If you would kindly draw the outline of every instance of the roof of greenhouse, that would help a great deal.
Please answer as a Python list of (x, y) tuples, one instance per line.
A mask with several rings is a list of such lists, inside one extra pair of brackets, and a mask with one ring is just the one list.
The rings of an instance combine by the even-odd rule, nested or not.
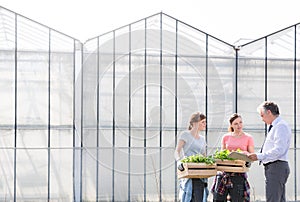
[(129, 2), (120, 1), (120, 0), (109, 1), (102, 5), (100, 1), (86, 1), (82, 2), (78, 1), (60, 1), (56, 0), (48, 1), (40, 1), (30, 0), (26, 1), (12, 0), (3, 0), (1, 3), (2, 6), (22, 15), (74, 37), (82, 41), (117, 28), (162, 11), (184, 22), (208, 33), (231, 44), (241, 44), (264, 36), (286, 27), (300, 22), (300, 14), (297, 9), (298, 7), (298, 2), (294, 0), (288, 0), (283, 3), (274, 1), (261, 1), (257, 0), (246, 2), (233, 1), (227, 2), (214, 0), (212, 1), (193, 1), (189, 3), (182, 1), (175, 2), (170, 0), (160, 1), (156, 0), (150, 1), (143, 1), (133, 0)]

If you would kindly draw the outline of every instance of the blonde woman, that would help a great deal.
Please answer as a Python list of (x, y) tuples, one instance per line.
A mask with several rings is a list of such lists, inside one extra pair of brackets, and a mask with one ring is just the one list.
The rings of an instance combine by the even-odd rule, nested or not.
[[(200, 112), (196, 112), (191, 115), (189, 123), (188, 130), (182, 132), (178, 139), (177, 145), (175, 151), (175, 159), (179, 162), (184, 157), (190, 156), (192, 155), (199, 154), (206, 155), (206, 142), (204, 136), (200, 135), (200, 131), (206, 130), (206, 116)], [(192, 201), (199, 202), (206, 201), (207, 196), (204, 197), (205, 194), (205, 190), (207, 186), (207, 178), (201, 179), (191, 179), (185, 178), (187, 179), (180, 179), (180, 198), (182, 202), (188, 202)]]

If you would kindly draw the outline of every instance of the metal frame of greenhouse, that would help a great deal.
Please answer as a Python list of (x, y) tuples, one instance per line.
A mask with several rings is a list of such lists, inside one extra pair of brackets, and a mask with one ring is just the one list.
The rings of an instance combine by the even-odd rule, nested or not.
[[(235, 112), (242, 114), (246, 131), (254, 137), (257, 152), (263, 142), (267, 127), (261, 120), (256, 110), (257, 106), (265, 100), (273, 100), (279, 104), (281, 115), (291, 126), (293, 135), (289, 155), (291, 172), (287, 184), (287, 201), (300, 201), (299, 175), (296, 174), (299, 168), (300, 82), (300, 23), (290, 26), (276, 32), (238, 46), (232, 45), (166, 14), (161, 12), (90, 39), (83, 43), (76, 39), (3, 7), (0, 8), (0, 111), (0, 201), (178, 201), (178, 181), (176, 173), (176, 163), (173, 155), (178, 135), (186, 129), (190, 114), (196, 111), (201, 111), (207, 115), (207, 130), (203, 133), (207, 141), (207, 153), (211, 154), (220, 147), (221, 136), (227, 131), (229, 116)], [(251, 201), (265, 201), (264, 180), (263, 167), (253, 163), (248, 174), (251, 187)], [(209, 187), (213, 179), (209, 177)]]

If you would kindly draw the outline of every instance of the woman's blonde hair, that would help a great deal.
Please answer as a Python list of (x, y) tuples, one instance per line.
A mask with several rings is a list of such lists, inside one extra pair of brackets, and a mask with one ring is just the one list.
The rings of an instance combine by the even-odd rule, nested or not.
[(193, 123), (198, 122), (204, 119), (206, 119), (206, 117), (203, 113), (199, 112), (196, 112), (192, 114), (190, 118), (188, 129), (189, 130), (193, 129), (192, 128)]

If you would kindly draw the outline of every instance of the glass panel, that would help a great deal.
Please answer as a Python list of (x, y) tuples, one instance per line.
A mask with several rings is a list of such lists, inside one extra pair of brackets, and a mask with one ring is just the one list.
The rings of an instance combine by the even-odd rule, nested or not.
[(68, 148), (72, 148), (73, 146), (73, 130), (71, 129), (56, 129), (58, 130), (53, 130), (49, 131), (52, 133), (50, 134), (51, 142), (50, 140), (51, 144), (50, 147), (53, 148), (57, 148), (61, 149)]
[(47, 147), (48, 143), (48, 131), (46, 130), (29, 130), (23, 129), (25, 130), (18, 130), (17, 133), (17, 140), (16, 138), (17, 144), (17, 148), (24, 148), (22, 147), (29, 148), (43, 148)]
[(0, 117), (0, 121), (3, 126), (10, 127), (12, 128), (14, 124), (15, 120), (14, 121), (15, 111), (15, 70), (14, 72), (15, 66), (14, 51), (4, 50), (0, 50), (0, 95), (1, 99), (0, 112), (1, 110)]
[[(251, 164), (251, 166), (250, 171), (246, 174), (248, 174), (248, 178), (251, 188), (251, 196), (250, 196), (252, 200), (254, 199), (263, 200), (265, 197), (265, 185), (264, 170), (262, 166), (257, 162), (255, 162)], [(256, 147), (256, 151), (260, 151), (261, 145), (262, 145), (265, 138), (264, 133), (265, 135), (264, 130), (257, 130), (259, 131), (254, 131), (248, 132), (253, 136), (255, 147)], [(256, 177), (258, 176), (263, 176), (261, 177)], [(246, 115), (242, 116), (245, 117), (245, 116)]]
[(47, 161), (48, 151), (45, 149), (19, 149), (16, 154), (17, 158), (16, 163), (17, 164), (16, 169), (17, 176), (16, 177), (16, 183), (17, 185), (16, 190), (17, 196), (17, 200), (40, 201), (46, 201), (48, 197), (48, 178), (47, 180), (48, 165)]
[[(73, 174), (72, 170), (73, 164), (73, 149), (51, 149), (50, 156), (50, 199), (54, 201), (72, 201), (73, 199)], [(65, 141), (61, 141), (67, 143), (71, 142), (72, 141), (68, 140), (67, 142)]]
[[(112, 156), (113, 150), (110, 148), (106, 148), (102, 149), (102, 148), (98, 150), (99, 154), (99, 161), (98, 165), (99, 165), (98, 169), (99, 173), (98, 184), (98, 197), (99, 201), (111, 201), (113, 196), (113, 189), (112, 191), (113, 183), (113, 166), (112, 168), (113, 162), (113, 154)], [(116, 186), (114, 183), (114, 189), (118, 189)]]
[(257, 111), (257, 107), (264, 101), (265, 93), (265, 61), (264, 59), (265, 55), (263, 50), (261, 55), (257, 55), (254, 57), (252, 56), (252, 52), (257, 52), (253, 50), (256, 45), (261, 50), (261, 45), (266, 40), (262, 39), (254, 44), (249, 45), (241, 48), (240, 55), (246, 55), (239, 59), (238, 64), (238, 111), (243, 117), (244, 127), (245, 131), (251, 132), (253, 130), (260, 129), (264, 129), (264, 125)]
[(129, 112), (129, 107), (131, 107), (129, 104), (130, 97), (129, 90), (131, 90), (130, 86), (132, 81), (130, 75), (131, 66), (130, 61), (131, 60), (130, 53), (131, 53), (130, 46), (130, 36), (128, 25), (126, 28), (120, 29), (116, 31), (115, 48), (115, 76), (115, 108), (115, 125), (116, 129), (115, 136), (115, 143), (117, 147), (124, 147), (128, 146), (129, 138), (128, 140), (129, 134), (129, 119), (131, 114)]
[(18, 20), (18, 25), (17, 44), (18, 50), (17, 61), (18, 59), (17, 68), (17, 113), (18, 125), (22, 126), (36, 125), (45, 126), (48, 121), (48, 108), (49, 104), (48, 99), (48, 93), (49, 57), (49, 29), (40, 26), (26, 19), (19, 17)]
[(83, 157), (82, 162), (82, 198), (89, 201), (95, 201), (96, 197), (96, 186), (97, 180), (96, 176), (97, 162), (95, 158), (97, 149), (92, 148), (85, 148), (82, 152)]
[[(128, 150), (126, 149), (117, 148), (116, 150), (115, 148), (115, 167), (114, 178), (115, 190), (114, 188), (115, 198), (113, 198), (117, 201), (123, 201), (127, 199), (128, 199), (128, 178), (129, 170), (128, 161), (129, 157), (128, 154)], [(134, 166), (137, 164), (135, 163), (130, 166)]]
[(12, 12), (0, 7), (0, 43), (1, 51), (4, 50), (13, 50), (15, 47), (15, 30), (16, 32), (15, 25), (15, 14)]
[(143, 148), (139, 149), (133, 147), (133, 148), (130, 149), (130, 166), (131, 164), (130, 173), (130, 192), (131, 200), (135, 201), (136, 200), (142, 200), (143, 202), (145, 191), (145, 171), (145, 166), (144, 166), (146, 162), (144, 158), (144, 150)]
[[(295, 109), (296, 114), (294, 115), (296, 120), (296, 124), (293, 128), (297, 130), (294, 133), (294, 139), (296, 140), (294, 143), (294, 148), (295, 146), (298, 150), (293, 153), (295, 153), (295, 157), (299, 159), (299, 155), (300, 153), (298, 148), (300, 147), (300, 123), (300, 95), (299, 91), (300, 87), (300, 45), (300, 26), (299, 24), (296, 28), (297, 33), (296, 38), (297, 39), (296, 44), (296, 56), (297, 60), (296, 65), (296, 72), (295, 76), (296, 80), (296, 111)], [(298, 160), (297, 159), (295, 163), (296, 167), (294, 168), (299, 168), (300, 164), (300, 161)], [(300, 176), (297, 172), (297, 177), (296, 179), (298, 183), (300, 180)], [(300, 186), (297, 186), (297, 193), (300, 193)]]
[(146, 163), (146, 187), (145, 191), (146, 195), (148, 201), (160, 201), (160, 196), (159, 194), (161, 190), (160, 186), (162, 182), (160, 179), (161, 173), (161, 169), (157, 169), (161, 167), (160, 153), (159, 148), (155, 149), (157, 148), (152, 149), (148, 148), (147, 150)]
[[(294, 34), (294, 27), (283, 31), (271, 36), (267, 38), (268, 44), (268, 61), (267, 65), (268, 79), (267, 77), (268, 96), (267, 96), (269, 100), (273, 100), (277, 102), (280, 108), (280, 113), (290, 125), (293, 128), (293, 123), (294, 99), (293, 101), (294, 93), (294, 59), (287, 60), (287, 58), (294, 58), (294, 41), (295, 43)], [(271, 58), (275, 55), (280, 58), (285, 57), (285, 59), (277, 60)]]
[(98, 40), (96, 40), (87, 42), (87, 50), (84, 55), (83, 61), (83, 65), (86, 67), (82, 69), (83, 79), (83, 92), (82, 96), (86, 98), (82, 100), (82, 135), (82, 142), (81, 142), (83, 149), (81, 152), (81, 158), (82, 170), (80, 178), (83, 187), (78, 189), (82, 191), (82, 198), (86, 200), (95, 201), (97, 196), (97, 183), (98, 155), (97, 151), (98, 139), (97, 123), (99, 110), (97, 103), (99, 98), (98, 89), (99, 91), (98, 80), (99, 73), (98, 68), (99, 68), (98, 47)]
[(268, 81), (267, 85), (268, 89), (268, 100), (274, 100), (279, 106), (280, 113), (285, 120), (289, 123), (291, 127), (293, 127), (294, 111), (294, 84), (293, 79), (294, 81), (294, 62), (286, 60), (284, 61), (278, 61), (268, 60), (268, 76), (267, 81)]
[(292, 59), (294, 58), (295, 46), (295, 29), (293, 26), (292, 28), (286, 29), (268, 37), (267, 38), (267, 46), (268, 56), (269, 60), (271, 58), (275, 59), (276, 58), (281, 59), (283, 58), (288, 59)]
[(3, 201), (13, 201), (14, 197), (14, 162), (14, 150), (12, 149), (3, 149), (4, 145), (5, 147), (2, 136), (7, 136), (7, 132), (3, 130), (0, 130), (1, 135), (0, 140), (0, 163), (1, 161), (0, 168), (1, 169), (0, 176), (0, 183), (1, 181), (0, 188), (0, 200)]
[(14, 118), (15, 114), (15, 70), (15, 50), (14, 52), (15, 44), (15, 16), (10, 12), (4, 9), (0, 8), (0, 51), (0, 94), (1, 100), (0, 111), (1, 111), (0, 115), (0, 119), (1, 127), (8, 127), (13, 128), (14, 122), (15, 122)]
[[(160, 133), (159, 129), (160, 125), (160, 103), (161, 99), (160, 88), (160, 67), (160, 63), (158, 55), (160, 54), (156, 53), (151, 53), (152, 56), (147, 56), (147, 69), (146, 74), (147, 72), (146, 89), (146, 107), (147, 105), (146, 112), (147, 119), (146, 122), (146, 136), (147, 138), (146, 143), (148, 147), (155, 147), (159, 146), (160, 140)], [(155, 55), (156, 55), (156, 57), (152, 57)]]
[[(208, 127), (208, 141), (209, 147), (213, 148), (208, 152), (213, 152), (215, 147), (221, 147), (221, 138), (224, 133), (227, 132), (228, 124), (228, 119), (235, 110), (234, 108), (236, 92), (235, 91), (235, 53), (233, 49), (229, 49), (226, 45), (221, 43), (213, 38), (208, 38), (208, 70), (207, 74), (208, 80), (207, 88), (208, 112), (208, 121), (207, 119)], [(218, 52), (218, 56), (215, 56), (216, 52)], [(227, 56), (222, 58), (222, 54)], [(219, 52), (223, 49), (223, 53)]]
[(174, 153), (174, 147), (169, 147), (171, 148), (163, 148), (161, 153), (162, 157), (161, 163), (162, 161), (161, 170), (161, 187), (163, 200), (167, 200), (169, 198), (174, 198), (174, 193), (177, 189), (177, 181), (175, 177), (176, 175), (176, 173), (174, 173), (175, 167), (176, 164), (174, 162), (176, 161), (172, 157)]
[(197, 111), (205, 112), (206, 103), (205, 102), (206, 70), (206, 35), (200, 33), (196, 30), (184, 24), (178, 23), (177, 50), (177, 70), (176, 74), (177, 94), (177, 121), (178, 129), (182, 130), (187, 128), (187, 125), (191, 114)]
[[(100, 44), (99, 51), (99, 62), (100, 60), (99, 66), (100, 72), (99, 79), (99, 95), (102, 97), (99, 101), (99, 113), (102, 115), (99, 117), (100, 121), (100, 127), (103, 131), (103, 129), (112, 129), (113, 113), (113, 56), (113, 42), (111, 38), (113, 37), (113, 33), (111, 33), (102, 37), (101, 38), (99, 44)], [(110, 134), (105, 132), (105, 137), (108, 142), (109, 140), (109, 145), (112, 145), (112, 133), (110, 130)], [(100, 139), (99, 146), (107, 146), (107, 142), (102, 142)]]
[(63, 126), (65, 125), (71, 128), (73, 123), (73, 108), (74, 108), (72, 104), (74, 99), (73, 93), (74, 89), (74, 74), (75, 70), (74, 57), (74, 40), (73, 40), (51, 30), (51, 37), (50, 42), (51, 46), (50, 71), (50, 121), (52, 126)]
[[(145, 104), (146, 106), (145, 99), (146, 101), (145, 94), (145, 80), (147, 76), (145, 74), (145, 69), (144, 60), (145, 62), (144, 52), (141, 50), (137, 50), (132, 57), (131, 62), (132, 60), (131, 83), (131, 96), (130, 94), (131, 106), (131, 146), (136, 147), (138, 146), (143, 147), (144, 145), (144, 126), (146, 122), (145, 111)], [(133, 33), (134, 36), (137, 33)]]
[[(161, 139), (160, 138), (160, 130), (159, 132), (161, 118), (160, 115), (160, 111), (162, 98), (161, 89), (162, 85), (161, 81), (162, 77), (161, 71), (162, 69), (160, 53), (161, 49), (161, 33), (159, 30), (160, 14), (148, 20), (147, 19), (146, 40), (147, 55), (146, 60), (146, 84), (145, 82), (146, 93), (145, 97), (146, 101), (146, 111), (145, 111), (147, 119), (146, 120), (146, 138), (147, 136), (146, 143), (147, 147), (157, 147), (160, 143)], [(151, 20), (155, 18), (157, 20), (155, 24), (158, 27), (155, 27)], [(154, 27), (157, 29), (150, 29)]]

